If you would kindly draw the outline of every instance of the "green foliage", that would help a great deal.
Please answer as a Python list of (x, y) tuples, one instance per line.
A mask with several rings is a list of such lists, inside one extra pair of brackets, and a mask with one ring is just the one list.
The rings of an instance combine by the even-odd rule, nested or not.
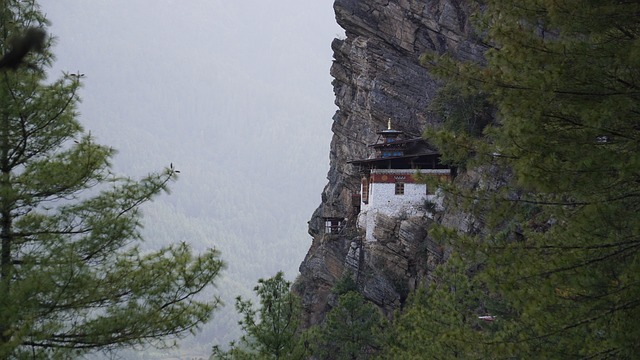
[(356, 291), (356, 284), (348, 274), (342, 278), (333, 289), (334, 294), (338, 295), (338, 304), (327, 314), (325, 323), (321, 326), (311, 330), (309, 336), (314, 356), (324, 359), (369, 359), (380, 350), (383, 340), (382, 331), (387, 324), (377, 307), (366, 301), (362, 295)]
[(349, 292), (354, 292), (358, 290), (357, 284), (349, 272), (345, 272), (345, 273), (334, 285), (331, 292), (339, 296), (345, 294)]
[[(219, 300), (199, 301), (194, 297), (213, 282), (223, 265), (216, 250), (210, 250), (196, 256), (184, 243), (171, 245), (156, 251), (139, 251), (137, 244), (140, 240), (140, 206), (166, 191), (169, 183), (176, 178), (176, 171), (171, 167), (138, 180), (117, 176), (110, 171), (110, 159), (116, 152), (111, 148), (95, 144), (90, 134), (85, 133), (75, 118), (80, 76), (65, 74), (61, 79), (45, 83), (44, 71), (50, 64), (52, 56), (46, 47), (42, 52), (26, 54), (23, 65), (14, 70), (2, 70), (0, 76), (0, 295), (0, 358), (69, 358), (90, 351), (145, 344), (169, 347), (167, 340), (192, 332), (209, 319)], [(4, 1), (0, 8), (0, 53), (5, 54), (13, 41), (29, 27), (45, 28), (47, 23), (33, 1)]]
[(455, 129), (438, 133), (446, 157), (460, 159), (467, 155), (468, 165), (479, 166), (485, 176), (476, 190), (453, 189), (455, 195), (467, 200), (465, 210), (474, 222), (483, 225), (483, 231), (472, 239), (449, 232), (450, 241), (466, 261), (477, 261), (481, 264), (476, 280), (484, 284), (484, 298), (500, 299), (495, 329), (485, 333), (467, 321), (460, 325), (460, 333), (451, 335), (455, 342), (483, 334), (493, 357), (578, 358), (634, 358), (639, 350), (640, 327), (634, 319), (640, 318), (640, 220), (637, 216), (640, 190), (640, 92), (640, 17), (640, 4), (635, 2), (557, 1), (528, 0), (524, 1), (488, 1), (476, 19), (490, 47), (486, 53), (486, 64), (481, 65), (456, 61), (450, 57), (431, 54), (425, 56), (425, 61), (435, 73), (459, 87), (487, 94), (496, 111), (496, 122), (485, 127), (483, 139), (475, 139)]
[[(435, 124), (425, 129), (424, 136), (432, 141), (442, 154), (440, 161), (458, 166), (464, 166), (480, 148), (478, 139), (492, 122), (494, 112), (486, 92), (482, 89), (466, 86), (454, 81), (444, 83), (427, 109), (430, 114), (441, 120), (441, 124)], [(429, 55), (425, 54), (421, 60), (429, 61)]]
[(429, 288), (422, 288), (411, 295), (403, 312), (395, 319), (381, 357), (385, 359), (440, 359), (444, 358), (475, 359), (492, 358), (483, 343), (486, 332), (494, 331), (496, 326), (495, 322), (485, 322), (478, 317), (485, 316), (492, 310), (493, 306), (487, 302), (477, 278), (468, 275), (468, 266), (458, 254), (453, 254), (447, 263), (438, 267), (433, 274), (434, 281)]
[(283, 272), (278, 272), (274, 277), (267, 279), (260, 279), (254, 290), (260, 301), (260, 309), (255, 309), (252, 300), (244, 300), (239, 296), (236, 300), (236, 310), (243, 316), (239, 323), (244, 333), (239, 344), (232, 342), (228, 351), (222, 351), (217, 345), (213, 349), (212, 359), (304, 359), (305, 351), (296, 334), (300, 313), (299, 299), (290, 291), (291, 283), (285, 280)]
[(438, 91), (435, 97), (429, 105), (428, 111), (437, 117), (442, 120), (443, 128), (448, 131), (459, 134), (462, 133), (475, 137), (480, 136), (484, 128), (491, 122), (492, 116), (491, 106), (485, 93), (469, 88), (460, 87), (456, 82), (447, 82)]

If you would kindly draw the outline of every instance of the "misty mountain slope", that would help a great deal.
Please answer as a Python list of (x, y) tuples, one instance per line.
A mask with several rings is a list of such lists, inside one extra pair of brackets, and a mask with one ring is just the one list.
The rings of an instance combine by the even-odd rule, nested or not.
[(189, 339), (189, 356), (205, 356), (213, 343), (225, 344), (236, 335), (233, 298), (237, 295), (249, 296), (258, 278), (270, 276), (282, 269), (293, 278), (310, 242), (306, 227), (309, 216), (320, 201), (319, 194), (326, 180), (331, 118), (335, 110), (329, 70), (332, 58), (330, 43), (339, 31), (334, 19), (331, 1), (232, 2), (197, 0), (186, 2), (163, 0), (91, 2), (76, 0), (39, 1), (52, 24), (50, 31), (58, 38), (54, 51), (58, 59), (50, 73), (54, 79), (63, 71), (84, 73), (80, 122), (101, 142), (120, 151), (114, 160), (115, 171), (138, 177), (173, 163), (182, 173), (169, 196), (164, 196), (145, 208), (144, 224), (145, 246), (154, 247), (177, 241), (186, 241), (196, 249), (215, 246), (229, 265), (216, 290), (227, 304), (205, 328), (197, 343)]

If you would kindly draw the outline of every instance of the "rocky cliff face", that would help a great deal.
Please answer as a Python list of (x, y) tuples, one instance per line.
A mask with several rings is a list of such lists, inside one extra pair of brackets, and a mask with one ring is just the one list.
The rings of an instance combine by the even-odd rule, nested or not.
[[(419, 284), (428, 281), (430, 272), (443, 256), (443, 250), (429, 238), (429, 228), (435, 221), (452, 223), (462, 227), (466, 226), (460, 216), (446, 211), (435, 216), (391, 217), (379, 215), (376, 221), (376, 242), (366, 242), (355, 225), (356, 212), (353, 197), (360, 189), (360, 173), (347, 161), (369, 157), (371, 149), (366, 146), (376, 141), (376, 132), (386, 127), (388, 119), (392, 119), (393, 127), (415, 137), (420, 136), (426, 124), (435, 120), (428, 117), (425, 111), (439, 85), (420, 64), (419, 57), (426, 51), (450, 52), (460, 58), (478, 60), (483, 50), (470, 41), (468, 11), (464, 0), (373, 0), (369, 1), (349, 0), (335, 0), (334, 7), (338, 23), (345, 29), (346, 38), (333, 40), (334, 61), (331, 71), (338, 110), (333, 119), (333, 138), (331, 143), (329, 181), (322, 194), (322, 202), (309, 223), (309, 231), (314, 241), (300, 268), (301, 275), (294, 289), (301, 295), (306, 315), (306, 326), (320, 322), (335, 300), (330, 291), (335, 282), (345, 274), (350, 274), (356, 279), (362, 293), (388, 314), (402, 305), (410, 291)], [(340, 234), (325, 234), (323, 217), (344, 217), (349, 219), (347, 226)], [(456, 181), (463, 179), (468, 175), (462, 174)]]

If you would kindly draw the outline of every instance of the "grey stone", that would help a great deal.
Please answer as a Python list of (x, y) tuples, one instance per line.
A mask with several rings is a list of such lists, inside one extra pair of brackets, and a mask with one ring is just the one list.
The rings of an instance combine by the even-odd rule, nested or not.
[[(429, 235), (429, 228), (435, 221), (424, 217), (402, 219), (378, 217), (375, 232), (378, 243), (366, 245), (359, 236), (344, 236), (327, 240), (323, 236), (322, 216), (348, 216), (350, 225), (355, 223), (352, 195), (359, 191), (361, 177), (357, 169), (347, 161), (369, 157), (371, 149), (367, 146), (377, 140), (376, 132), (386, 128), (388, 119), (392, 119), (393, 128), (403, 131), (410, 136), (420, 136), (427, 124), (437, 124), (439, 120), (430, 117), (425, 111), (440, 85), (419, 62), (424, 51), (448, 52), (459, 58), (481, 62), (484, 49), (470, 40), (473, 36), (465, 0), (335, 0), (334, 5), (337, 21), (345, 30), (346, 38), (333, 40), (334, 61), (331, 70), (335, 100), (338, 109), (333, 117), (333, 137), (330, 144), (328, 182), (322, 194), (322, 202), (309, 221), (309, 232), (314, 239), (308, 254), (300, 267), (300, 282), (304, 282), (303, 307), (306, 315), (305, 324), (312, 325), (320, 322), (330, 305), (331, 287), (344, 272), (354, 272), (361, 292), (389, 315), (400, 306), (408, 291), (429, 280), (429, 273), (442, 260), (444, 251)], [(444, 221), (462, 230), (470, 225), (468, 215), (446, 210), (436, 221)], [(467, 181), (475, 181), (472, 175)]]

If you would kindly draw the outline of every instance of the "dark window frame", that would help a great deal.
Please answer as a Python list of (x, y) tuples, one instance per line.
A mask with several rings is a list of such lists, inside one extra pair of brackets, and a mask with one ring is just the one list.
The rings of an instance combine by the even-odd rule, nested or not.
[(395, 195), (404, 195), (405, 193), (405, 183), (403, 182), (396, 182), (395, 185)]

